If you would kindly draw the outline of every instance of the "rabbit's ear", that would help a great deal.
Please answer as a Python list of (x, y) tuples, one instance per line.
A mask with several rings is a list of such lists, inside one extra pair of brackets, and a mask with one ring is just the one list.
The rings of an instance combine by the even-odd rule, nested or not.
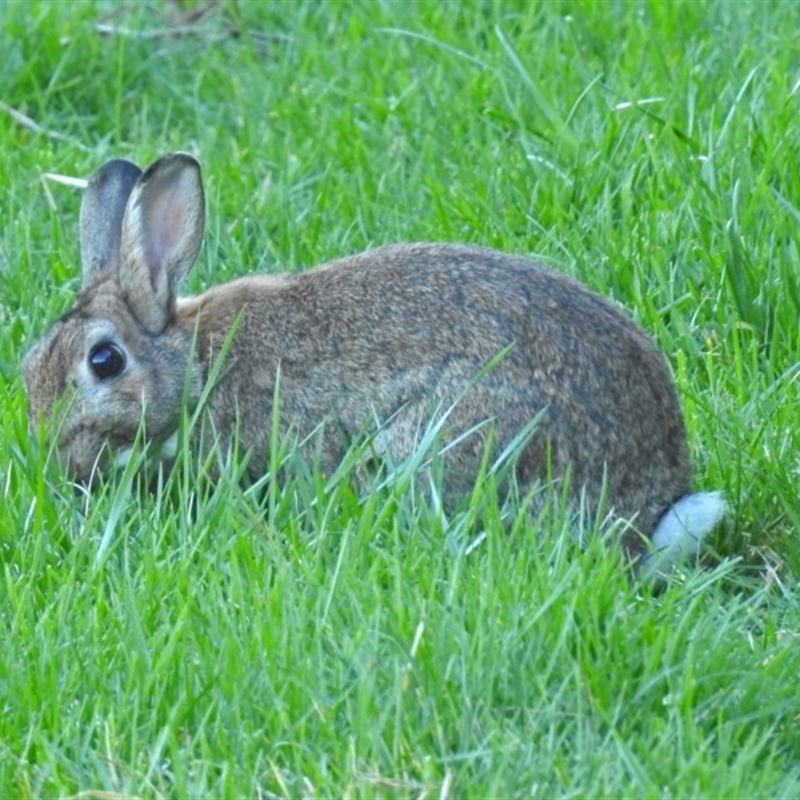
[(136, 182), (142, 173), (139, 167), (127, 160), (117, 159), (108, 162), (94, 172), (88, 182), (81, 205), (80, 214), (80, 242), (82, 265), (82, 288), (87, 288), (102, 276), (111, 273), (116, 274), (119, 263), (122, 220), (129, 197)]
[(199, 163), (188, 154), (174, 153), (158, 160), (146, 170), (134, 188), (127, 206), (122, 224), (119, 275), (120, 284), (126, 294), (131, 309), (141, 324), (152, 332), (160, 332), (167, 325), (174, 308), (178, 285), (196, 260), (201, 245), (204, 223), (204, 196)]

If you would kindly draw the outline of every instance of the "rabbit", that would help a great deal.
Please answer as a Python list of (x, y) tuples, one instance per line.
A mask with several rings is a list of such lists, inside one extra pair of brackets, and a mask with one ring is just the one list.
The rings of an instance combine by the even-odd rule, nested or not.
[(499, 453), (538, 415), (538, 424), (515, 463), (516, 477), (524, 486), (567, 475), (572, 499), (602, 497), (614, 516), (631, 522), (621, 541), (626, 555), (642, 574), (669, 569), (677, 558), (691, 554), (727, 512), (721, 492), (691, 493), (686, 434), (677, 393), (664, 358), (644, 331), (608, 301), (573, 280), (526, 257), (471, 246), (422, 243), (385, 246), (293, 274), (252, 274), (193, 297), (177, 298), (178, 286), (198, 257), (204, 226), (205, 206), (200, 164), (180, 151), (162, 157), (142, 172), (133, 162), (116, 159), (101, 166), (89, 179), (80, 210), (82, 287), (75, 303), (24, 356), (22, 370), (32, 425), (48, 422), (69, 475), (80, 481), (126, 457), (139, 431), (169, 457), (184, 408), (195, 409), (212, 372), (215, 378), (202, 412), (223, 449), (238, 435), (239, 447), (251, 453), (248, 468), (255, 479), (266, 471), (278, 379), (280, 430), (308, 434), (324, 423), (317, 452), (322, 469), (331, 470), (371, 419), (383, 423), (374, 445), (385, 458), (406, 458), (435, 410), (448, 409), (443, 429), (451, 444), (442, 459), (446, 492), (469, 491), (488, 443)]

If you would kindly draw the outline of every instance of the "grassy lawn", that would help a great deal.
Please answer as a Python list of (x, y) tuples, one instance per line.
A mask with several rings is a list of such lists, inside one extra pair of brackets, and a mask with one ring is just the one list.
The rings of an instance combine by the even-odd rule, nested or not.
[[(800, 4), (784, 2), (389, 2), (14, 2), (0, 2), (0, 323), (0, 797), (800, 797), (800, 543), (800, 388), (800, 61), (797, 56)], [(421, 240), (472, 242), (535, 256), (615, 299), (653, 335), (670, 362), (683, 400), (698, 488), (725, 490), (732, 512), (697, 566), (690, 565), (657, 597), (628, 581), (618, 552), (596, 535), (580, 550), (557, 498), (537, 519), (499, 507), (490, 478), (479, 484), (469, 509), (448, 519), (409, 495), (406, 476), (364, 498), (346, 480), (322, 478), (285, 443), (274, 443), (274, 471), (258, 491), (238, 483), (236, 463), (214, 484), (187, 451), (155, 492), (142, 491), (133, 469), (91, 498), (75, 494), (28, 432), (18, 365), (23, 351), (71, 302), (79, 285), (78, 191), (45, 175), (85, 177), (107, 158), (121, 155), (143, 164), (180, 148), (203, 162), (208, 202), (207, 240), (187, 293), (250, 271), (295, 270), (386, 242)]]

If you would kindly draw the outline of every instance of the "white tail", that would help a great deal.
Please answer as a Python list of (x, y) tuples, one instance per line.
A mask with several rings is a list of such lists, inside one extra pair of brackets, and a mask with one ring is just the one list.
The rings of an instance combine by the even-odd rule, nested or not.
[(661, 517), (651, 537), (652, 552), (643, 558), (637, 569), (639, 577), (657, 580), (663, 577), (680, 561), (694, 556), (703, 540), (723, 518), (727, 511), (727, 505), (721, 492), (703, 492), (684, 496), (676, 501)]

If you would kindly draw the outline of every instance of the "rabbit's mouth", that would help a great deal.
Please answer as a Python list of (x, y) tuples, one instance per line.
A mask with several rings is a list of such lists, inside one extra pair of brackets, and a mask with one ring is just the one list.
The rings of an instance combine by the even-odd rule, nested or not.
[[(173, 462), (177, 456), (178, 448), (178, 432), (176, 431), (171, 434), (161, 441), (158, 456), (158, 460), (162, 462)], [(114, 458), (114, 466), (120, 471), (126, 468), (134, 452), (134, 447), (130, 444), (118, 449)]]
[[(143, 446), (133, 444), (130, 439), (121, 436), (117, 437), (117, 443), (108, 438), (89, 468), (83, 468), (67, 457), (66, 467), (76, 494), (83, 495), (90, 493), (100, 484), (114, 482), (120, 477), (131, 461), (135, 461), (133, 468), (135, 472), (142, 466), (157, 466), (161, 464), (172, 465), (178, 454), (178, 431), (165, 438), (155, 441), (151, 440)], [(157, 452), (159, 457), (152, 457)]]

